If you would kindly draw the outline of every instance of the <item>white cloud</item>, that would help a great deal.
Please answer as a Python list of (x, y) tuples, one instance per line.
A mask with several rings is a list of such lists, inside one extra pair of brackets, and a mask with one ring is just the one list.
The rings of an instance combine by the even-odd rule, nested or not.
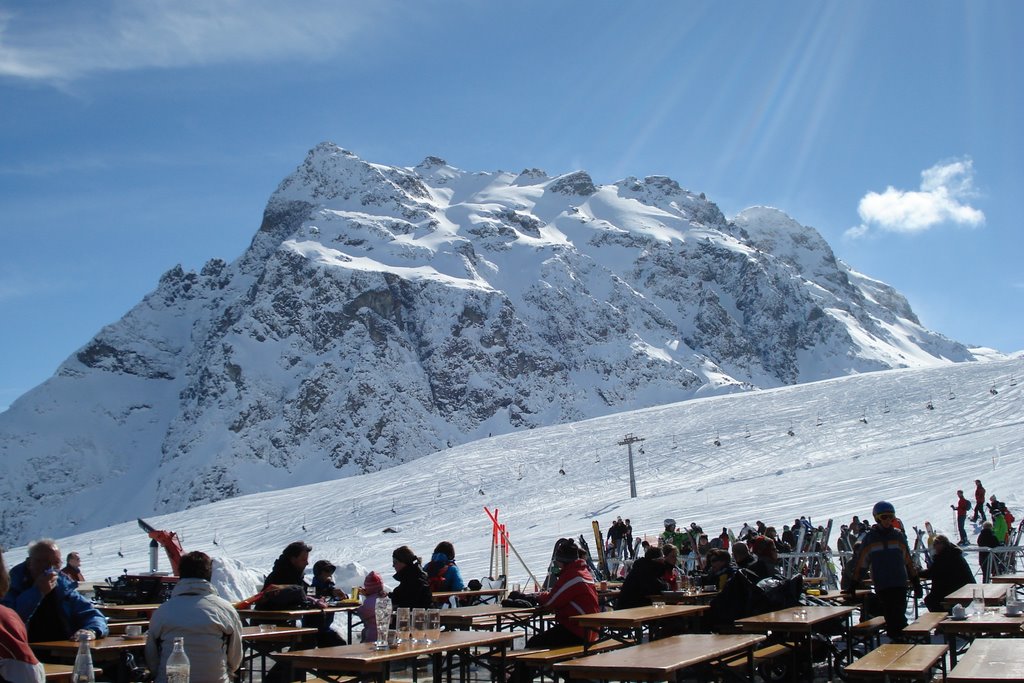
[(923, 171), (919, 190), (900, 190), (890, 186), (883, 192), (868, 192), (859, 202), (858, 210), (862, 223), (846, 231), (845, 236), (849, 238), (860, 238), (875, 229), (884, 231), (910, 234), (923, 232), (942, 224), (951, 223), (972, 227), (982, 225), (985, 220), (984, 212), (969, 205), (969, 200), (976, 196), (973, 184), (974, 173), (972, 160), (966, 158), (938, 164)]
[(384, 19), (393, 3), (377, 0), (371, 3), (346, 3), (329, 0), (308, 0), (298, 5), (270, 0), (102, 0), (85, 3), (67, 1), (51, 3), (24, 3), (0, 12), (0, 76), (64, 83), (94, 73), (156, 67), (175, 67), (244, 62), (264, 63), (284, 59), (327, 59), (349, 45), (354, 37)]

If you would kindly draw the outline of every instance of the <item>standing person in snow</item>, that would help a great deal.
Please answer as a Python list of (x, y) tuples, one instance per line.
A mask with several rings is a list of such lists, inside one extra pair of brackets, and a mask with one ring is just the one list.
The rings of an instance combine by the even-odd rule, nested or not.
[[(26, 626), (18, 614), (8, 607), (0, 606), (0, 679), (9, 683), (45, 683), (45, 673), (43, 665), (39, 662), (28, 644), (28, 636)], [(5, 595), (10, 585), (10, 578), (0, 549), (0, 596)]]
[[(982, 572), (982, 582), (987, 583), (991, 575), (999, 573), (999, 564), (997, 560), (997, 556), (991, 553), (987, 550), (979, 550), (979, 562)], [(981, 548), (995, 548), (1002, 545), (993, 530), (993, 521), (985, 521), (977, 539), (977, 545)]]
[(934, 612), (945, 612), (946, 610), (942, 603), (946, 596), (967, 584), (975, 583), (975, 578), (960, 548), (953, 545), (945, 535), (940, 534), (935, 537), (933, 544), (933, 557), (931, 566), (919, 573), (920, 578), (931, 579), (931, 588), (924, 601), (929, 611)]
[(403, 545), (395, 549), (392, 555), (393, 567), (395, 571), (394, 579), (400, 583), (390, 594), (393, 607), (428, 608), (433, 607), (433, 599), (427, 576), (422, 568), (420, 558), (407, 546)]
[(169, 600), (161, 605), (152, 615), (146, 637), (146, 659), (151, 671), (155, 672), (155, 683), (167, 683), (166, 665), (175, 637), (183, 637), (190, 662), (190, 683), (230, 683), (242, 660), (242, 626), (238, 613), (231, 603), (220, 597), (210, 582), (212, 575), (212, 562), (209, 556), (199, 551), (192, 551), (182, 556), (179, 565), (179, 579)]
[(969, 544), (965, 528), (967, 513), (970, 509), (970, 502), (965, 498), (963, 490), (957, 490), (958, 497), (955, 505), (951, 505), (950, 508), (956, 511), (958, 531), (960, 536), (959, 546), (965, 546)]
[(980, 517), (981, 524), (985, 522), (986, 518), (984, 509), (985, 505), (985, 495), (986, 491), (980, 479), (976, 479), (976, 481), (974, 514), (971, 522), (978, 522)]
[(673, 518), (668, 518), (663, 521), (665, 529), (659, 537), (659, 547), (668, 544), (674, 545), (677, 550), (682, 548), (686, 538), (686, 534), (677, 531), (676, 526), (676, 522)]
[(843, 590), (851, 593), (866, 575), (869, 566), (874, 592), (882, 609), (888, 635), (894, 640), (899, 640), (907, 623), (906, 614), (908, 581), (913, 581), (915, 597), (921, 597), (923, 592), (905, 535), (894, 527), (895, 511), (893, 504), (880, 500), (872, 509), (876, 522), (866, 534), (851, 563), (852, 569), (844, 581)]
[(424, 568), (432, 592), (442, 592), (461, 591), (465, 589), (465, 583), (455, 560), (455, 552), (453, 544), (449, 541), (442, 541), (437, 544), (430, 560)]
[(635, 559), (636, 555), (634, 546), (633, 531), (630, 519), (626, 518), (624, 521), (625, 534), (624, 538), (628, 558)]

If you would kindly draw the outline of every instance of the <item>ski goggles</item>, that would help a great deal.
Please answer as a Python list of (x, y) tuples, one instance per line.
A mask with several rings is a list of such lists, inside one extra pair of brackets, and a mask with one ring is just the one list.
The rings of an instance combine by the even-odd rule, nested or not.
[(895, 515), (892, 513), (881, 513), (876, 516), (876, 520), (881, 521), (891, 521), (895, 519)]

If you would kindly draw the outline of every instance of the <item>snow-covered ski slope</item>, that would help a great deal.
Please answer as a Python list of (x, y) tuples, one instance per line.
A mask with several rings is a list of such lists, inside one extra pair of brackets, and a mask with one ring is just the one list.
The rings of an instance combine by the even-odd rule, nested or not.
[[(186, 547), (230, 559), (256, 572), (267, 572), (280, 549), (299, 538), (314, 546), (312, 559), (327, 557), (342, 567), (351, 562), (389, 577), (391, 549), (406, 543), (426, 560), (438, 540), (452, 540), (466, 580), (488, 574), (491, 528), (483, 507), (497, 508), (513, 544), (534, 574), (542, 575), (556, 537), (590, 533), (593, 518), (605, 528), (616, 515), (631, 519), (636, 532), (657, 533), (667, 515), (687, 524), (695, 520), (708, 531), (760, 520), (780, 526), (803, 514), (822, 524), (830, 516), (839, 524), (855, 514), (868, 515), (875, 500), (890, 500), (909, 527), (931, 521), (937, 529), (955, 532), (951, 504), (959, 487), (971, 494), (975, 478), (1024, 517), (1024, 358), (957, 364), (937, 368), (877, 372), (787, 388), (690, 401), (469, 443), (373, 474), (243, 497), (147, 520), (158, 528), (178, 531)], [(90, 580), (148, 569), (148, 539), (133, 521), (61, 540), (62, 548), (81, 552), (84, 571)], [(626, 448), (617, 444), (629, 433), (644, 439), (634, 450), (638, 497), (630, 500)], [(527, 571), (512, 556), (511, 581), (526, 581)], [(12, 565), (25, 555), (20, 547), (6, 554)]]

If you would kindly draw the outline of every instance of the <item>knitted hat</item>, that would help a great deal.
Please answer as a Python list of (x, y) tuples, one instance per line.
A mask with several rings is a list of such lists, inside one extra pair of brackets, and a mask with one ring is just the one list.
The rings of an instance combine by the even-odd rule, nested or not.
[(375, 571), (371, 571), (365, 578), (363, 588), (364, 595), (373, 595), (383, 590), (383, 583), (382, 578), (379, 573)]

